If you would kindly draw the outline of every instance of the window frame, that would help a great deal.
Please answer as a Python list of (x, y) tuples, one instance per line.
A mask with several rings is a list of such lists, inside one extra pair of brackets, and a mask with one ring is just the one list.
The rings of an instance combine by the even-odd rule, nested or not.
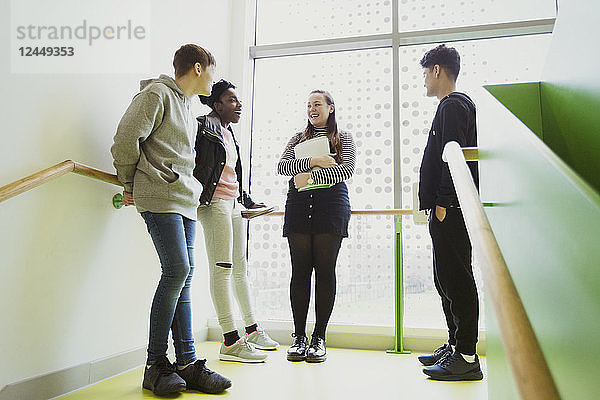
[[(244, 31), (243, 38), (233, 48), (238, 49), (243, 48), (246, 56), (234, 55), (234, 49), (230, 50), (232, 61), (241, 61), (239, 69), (230, 71), (234, 75), (239, 75), (238, 81), (248, 85), (243, 97), (250, 110), (250, 116), (240, 127), (240, 132), (250, 132), (242, 140), (248, 145), (246, 155), (249, 161), (245, 165), (248, 188), (251, 193), (252, 141), (252, 132), (254, 113), (255, 63), (257, 59), (383, 48), (392, 48), (392, 96), (393, 162), (394, 208), (399, 209), (403, 208), (402, 200), (401, 123), (400, 52), (405, 46), (445, 43), (525, 36), (530, 35), (551, 34), (554, 29), (556, 18), (533, 19), (502, 23), (495, 23), (403, 32), (399, 32), (399, 0), (391, 0), (392, 26), (391, 33), (318, 40), (290, 42), (278, 44), (256, 45), (256, 32), (258, 0), (254, 0), (237, 9), (234, 13), (232, 20), (242, 23)], [(414, 349), (431, 347), (430, 341), (445, 338), (446, 330), (425, 328), (406, 328), (403, 335), (410, 340), (410, 347)], [(335, 331), (358, 334), (367, 337), (373, 332), (374, 327), (356, 325), (345, 327), (335, 324)], [(284, 332), (288, 330), (289, 321), (268, 321), (267, 326), (273, 330)], [(209, 320), (209, 329), (216, 332), (217, 323), (215, 318)], [(355, 336), (356, 346), (350, 346), (360, 348), (361, 339)], [(390, 336), (390, 328), (376, 328), (384, 331)], [(400, 222), (402, 216), (395, 216), (395, 222)], [(485, 332), (480, 332), (480, 338), (485, 339)]]

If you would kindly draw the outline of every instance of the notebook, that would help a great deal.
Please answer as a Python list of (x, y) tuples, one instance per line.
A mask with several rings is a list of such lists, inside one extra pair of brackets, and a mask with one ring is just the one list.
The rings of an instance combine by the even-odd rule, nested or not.
[[(321, 156), (330, 153), (329, 140), (326, 136), (320, 136), (305, 141), (298, 144), (294, 147), (295, 158), (297, 159)], [(311, 185), (307, 185), (298, 189), (299, 192), (308, 190), (326, 188), (334, 186), (330, 184), (315, 184)], [(319, 167), (314, 167), (313, 170), (317, 170), (322, 169)]]
[(274, 211), (275, 207), (260, 207), (262, 208), (248, 209), (242, 210), (241, 213), (242, 217), (246, 219), (250, 219), (263, 215), (270, 213)]

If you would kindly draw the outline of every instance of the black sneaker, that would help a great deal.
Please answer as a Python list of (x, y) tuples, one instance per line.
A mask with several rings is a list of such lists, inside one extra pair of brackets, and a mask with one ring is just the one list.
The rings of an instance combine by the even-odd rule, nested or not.
[(193, 364), (189, 365), (182, 370), (177, 370), (177, 374), (184, 379), (188, 389), (197, 390), (206, 393), (215, 394), (221, 393), (232, 386), (232, 381), (209, 369), (205, 366), (206, 360), (202, 360), (198, 360)]
[(447, 343), (446, 343), (434, 351), (432, 355), (419, 356), (418, 359), (424, 366), (431, 366), (437, 363), (443, 358), (452, 354), (452, 347)]
[(475, 355), (475, 361), (471, 363), (466, 361), (458, 351), (456, 351), (433, 366), (428, 366), (423, 368), (423, 372), (433, 380), (452, 381), (481, 380), (483, 376), (480, 366), (479, 360), (477, 355)]
[(150, 390), (157, 396), (164, 396), (179, 393), (186, 389), (186, 382), (175, 372), (175, 368), (166, 357), (162, 357), (155, 363), (150, 366), (145, 367), (143, 382), (142, 388)]

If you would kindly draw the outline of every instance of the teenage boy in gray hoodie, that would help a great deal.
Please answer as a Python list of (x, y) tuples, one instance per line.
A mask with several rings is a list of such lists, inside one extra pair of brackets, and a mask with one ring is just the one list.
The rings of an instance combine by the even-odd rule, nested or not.
[[(195, 164), (194, 148), (197, 124), (190, 111), (190, 97), (199, 94), (210, 95), (216, 61), (208, 51), (196, 45), (188, 44), (181, 47), (174, 56), (175, 79), (162, 74), (158, 79), (141, 82), (141, 91), (135, 96), (119, 123), (111, 149), (118, 178), (124, 184), (123, 205), (135, 205), (145, 222), (160, 259), (162, 272), (151, 307), (148, 354), (142, 387), (162, 396), (181, 392), (187, 388), (210, 393), (220, 393), (231, 386), (230, 380), (206, 368), (204, 360), (196, 360), (191, 324), (191, 302), (190, 289), (194, 267), (193, 254), (196, 215), (202, 186), (192, 175)], [(172, 332), (177, 363), (171, 364), (167, 357), (168, 331)]]

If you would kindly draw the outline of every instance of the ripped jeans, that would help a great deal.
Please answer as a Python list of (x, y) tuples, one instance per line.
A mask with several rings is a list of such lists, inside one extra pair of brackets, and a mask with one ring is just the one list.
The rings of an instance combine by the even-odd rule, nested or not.
[(247, 272), (246, 249), (247, 223), (241, 216), (242, 206), (235, 200), (228, 200), (213, 198), (210, 205), (201, 205), (198, 210), (198, 219), (203, 227), (210, 274), (210, 290), (213, 303), (223, 334), (236, 330), (233, 317), (232, 300), (232, 293), (237, 300), (245, 326), (250, 326), (256, 323), (251, 304)]

